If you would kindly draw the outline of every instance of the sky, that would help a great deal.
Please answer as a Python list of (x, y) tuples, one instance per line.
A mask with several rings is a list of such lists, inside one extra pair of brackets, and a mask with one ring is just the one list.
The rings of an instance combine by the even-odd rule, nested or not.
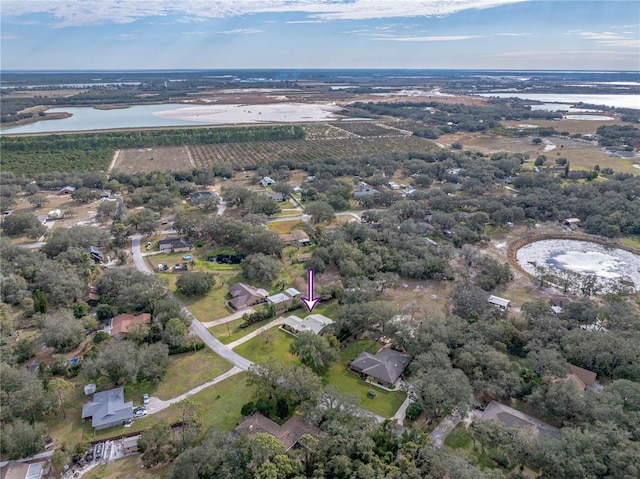
[(328, 68), (485, 69), (552, 70), (640, 70), (640, 10), (638, 0), (300, 0), (0, 0), (0, 70), (72, 70)]

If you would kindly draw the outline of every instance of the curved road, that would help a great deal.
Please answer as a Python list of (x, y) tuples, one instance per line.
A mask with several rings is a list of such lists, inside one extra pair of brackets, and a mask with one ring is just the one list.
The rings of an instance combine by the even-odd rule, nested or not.
[[(222, 343), (210, 333), (206, 327), (184, 306), (182, 309), (183, 314), (191, 319), (191, 329), (205, 344), (217, 354), (237, 367), (245, 371), (249, 369), (253, 362), (241, 356)], [(132, 255), (135, 266), (140, 271), (146, 274), (151, 274), (151, 271), (144, 260), (141, 250), (141, 234), (132, 235)], [(167, 293), (171, 298), (174, 295), (168, 290)]]

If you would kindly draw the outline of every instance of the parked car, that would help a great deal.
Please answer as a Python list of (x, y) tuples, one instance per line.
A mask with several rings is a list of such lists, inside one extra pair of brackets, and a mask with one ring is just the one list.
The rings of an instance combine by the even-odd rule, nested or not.
[(143, 404), (148, 404), (149, 402), (149, 396), (146, 392), (144, 395), (143, 393)]

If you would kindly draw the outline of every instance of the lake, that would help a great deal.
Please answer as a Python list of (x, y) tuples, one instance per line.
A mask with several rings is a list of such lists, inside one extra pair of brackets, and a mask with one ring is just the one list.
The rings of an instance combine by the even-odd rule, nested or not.
[(615, 284), (622, 282), (629, 285), (635, 290), (640, 290), (640, 256), (625, 250), (587, 241), (564, 239), (549, 239), (530, 243), (517, 250), (516, 257), (519, 265), (531, 275), (537, 276), (536, 266), (550, 267), (557, 272), (557, 276), (562, 276), (563, 272), (569, 272), (582, 276), (595, 275), (605, 291), (609, 290)]
[(519, 92), (499, 92), (495, 93), (478, 94), (479, 96), (486, 97), (511, 98), (515, 97), (527, 100), (532, 100), (542, 102), (562, 103), (565, 106), (571, 106), (579, 102), (598, 105), (605, 105), (618, 108), (625, 108), (640, 109), (640, 95), (622, 94), (621, 95), (613, 94), (546, 94)]
[(305, 104), (283, 103), (256, 105), (200, 105), (178, 104), (138, 105), (120, 109), (101, 110), (90, 107), (64, 107), (48, 109), (47, 113), (65, 112), (72, 113), (71, 117), (60, 119), (39, 121), (34, 123), (3, 128), (0, 133), (14, 134), (21, 133), (46, 133), (148, 127), (192, 126), (257, 123), (321, 121), (334, 119), (336, 111), (341, 109), (332, 104)]

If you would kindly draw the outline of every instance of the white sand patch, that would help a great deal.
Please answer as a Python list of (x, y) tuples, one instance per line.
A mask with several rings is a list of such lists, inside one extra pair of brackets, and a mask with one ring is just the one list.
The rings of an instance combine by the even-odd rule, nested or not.
[(565, 115), (565, 119), (573, 120), (594, 121), (608, 121), (616, 119), (614, 118), (609, 116), (599, 115)]
[(545, 146), (543, 151), (546, 152), (556, 149), (556, 145), (552, 142), (548, 140), (543, 140)]
[(505, 249), (507, 245), (507, 243), (505, 242), (498, 242), (494, 244), (495, 248), (500, 249)]
[(533, 128), (538, 128), (538, 126), (537, 125), (529, 124), (518, 124), (518, 127), (523, 128), (528, 128), (526, 129)]
[(640, 164), (633, 164), (632, 166), (635, 168), (640, 169)]
[(213, 124), (253, 123), (284, 122), (324, 121), (335, 118), (335, 112), (340, 111), (341, 107), (331, 104), (317, 104), (284, 103), (280, 104), (248, 105), (235, 104), (231, 105), (208, 105), (188, 107), (155, 112), (154, 115), (162, 118), (173, 119)]
[(391, 96), (398, 96), (421, 97), (429, 97), (433, 96), (448, 97), (452, 97), (456, 95), (446, 94), (441, 92), (437, 90), (428, 90), (430, 91), (411, 89), (404, 89), (402, 90), (385, 93), (373, 93), (372, 95), (388, 97)]

